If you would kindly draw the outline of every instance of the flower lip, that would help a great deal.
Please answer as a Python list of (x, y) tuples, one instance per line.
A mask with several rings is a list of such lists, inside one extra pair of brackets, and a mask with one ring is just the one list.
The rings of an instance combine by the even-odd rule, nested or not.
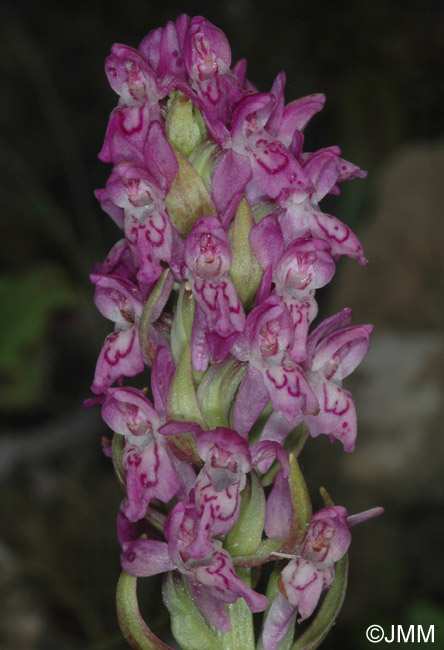
[(220, 243), (214, 236), (209, 233), (200, 235), (199, 242), (200, 253), (197, 257), (195, 265), (196, 274), (200, 277), (206, 279), (214, 278), (221, 274), (222, 264), (223, 264), (220, 252)]
[(280, 348), (279, 343), (280, 324), (278, 319), (273, 319), (273, 320), (266, 322), (259, 331), (260, 339), (260, 343), (259, 347), (263, 359), (274, 356), (278, 353)]
[(214, 217), (209, 216), (200, 218), (195, 224), (193, 230), (188, 236), (185, 245), (184, 254), (185, 262), (192, 275), (205, 280), (218, 280), (228, 273), (231, 263), (231, 256), (229, 240), (219, 220)]

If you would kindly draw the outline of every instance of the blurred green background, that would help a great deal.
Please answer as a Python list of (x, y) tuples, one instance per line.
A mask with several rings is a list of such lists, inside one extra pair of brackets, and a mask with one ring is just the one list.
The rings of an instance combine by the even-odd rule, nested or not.
[[(441, 0), (419, 2), (376, 0), (365, 2), (313, 0), (287, 1), (224, 0), (220, 2), (78, 1), (69, 5), (54, 1), (30, 2), (5, 0), (0, 11), (0, 66), (2, 85), (0, 108), (0, 189), (2, 201), (0, 248), (0, 570), (0, 649), (125, 649), (115, 620), (114, 590), (120, 567), (114, 525), (121, 495), (100, 443), (106, 429), (95, 410), (83, 411), (102, 340), (111, 327), (95, 310), (88, 274), (92, 261), (102, 261), (120, 233), (94, 200), (93, 189), (104, 186), (110, 167), (97, 160), (109, 114), (118, 100), (108, 85), (102, 65), (114, 41), (137, 47), (146, 33), (183, 13), (205, 16), (228, 34), (234, 59), (248, 58), (248, 77), (265, 92), (281, 68), (287, 72), (286, 101), (315, 92), (326, 92), (328, 104), (307, 128), (305, 150), (340, 144), (344, 157), (370, 171), (368, 180), (350, 183), (340, 196), (326, 199), (321, 206), (351, 225), (361, 238), (371, 264), (361, 270), (355, 261), (341, 261), (335, 281), (320, 297), (324, 317), (346, 305), (354, 308), (358, 320), (377, 324), (373, 359), (350, 384), (363, 414), (356, 455), (345, 457), (339, 446), (317, 439), (301, 457), (317, 507), (317, 487), (325, 484), (335, 501), (355, 511), (382, 504), (388, 510), (382, 518), (353, 531), (350, 587), (344, 610), (325, 647), (366, 649), (365, 628), (370, 624), (436, 624), (435, 641), (444, 633), (443, 505), (444, 499), (442, 418), (444, 297), (443, 234), (444, 122), (442, 106), (444, 95), (444, 4)], [(146, 617), (163, 636), (166, 617), (157, 593), (148, 590), (143, 595)]]

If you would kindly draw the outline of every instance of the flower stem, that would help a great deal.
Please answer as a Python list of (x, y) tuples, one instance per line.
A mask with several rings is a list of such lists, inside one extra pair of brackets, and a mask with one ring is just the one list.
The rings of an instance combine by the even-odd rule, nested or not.
[(136, 650), (171, 650), (173, 649), (155, 636), (143, 620), (139, 610), (137, 598), (137, 579), (123, 571), (122, 571), (117, 587), (116, 600), (118, 620), (123, 635), (130, 645)]

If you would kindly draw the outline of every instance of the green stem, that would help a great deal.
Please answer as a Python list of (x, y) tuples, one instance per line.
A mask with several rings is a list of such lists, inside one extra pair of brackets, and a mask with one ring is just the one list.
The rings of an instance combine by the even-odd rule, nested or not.
[(137, 650), (173, 650), (171, 647), (164, 643), (154, 635), (141, 616), (138, 605), (137, 596), (137, 579), (123, 571), (122, 571), (117, 587), (116, 600), (118, 621), (123, 635), (130, 645)]

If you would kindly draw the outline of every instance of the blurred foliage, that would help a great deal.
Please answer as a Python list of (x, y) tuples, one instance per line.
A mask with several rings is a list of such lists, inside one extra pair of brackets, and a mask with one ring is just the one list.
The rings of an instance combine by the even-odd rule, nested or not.
[(53, 316), (62, 310), (72, 310), (79, 306), (79, 297), (75, 287), (68, 281), (62, 268), (48, 264), (36, 269), (28, 269), (20, 274), (0, 274), (0, 302), (3, 316), (0, 322), (0, 409), (6, 410), (27, 408), (37, 405), (43, 396), (50, 340), (50, 326)]

